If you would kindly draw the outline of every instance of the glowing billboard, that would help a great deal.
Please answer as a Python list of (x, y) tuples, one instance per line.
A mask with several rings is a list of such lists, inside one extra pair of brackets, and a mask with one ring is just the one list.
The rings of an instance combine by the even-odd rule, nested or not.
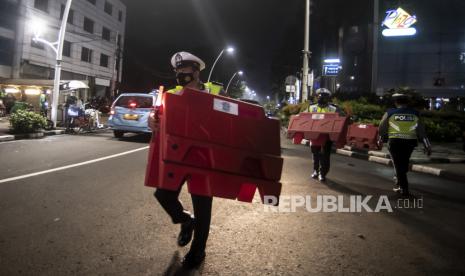
[(384, 29), (382, 33), (383, 35), (388, 37), (395, 36), (411, 36), (416, 34), (416, 28), (410, 27), (418, 21), (415, 15), (411, 15), (400, 7), (395, 10), (390, 10), (386, 12), (386, 17), (383, 22), (383, 25), (388, 29)]

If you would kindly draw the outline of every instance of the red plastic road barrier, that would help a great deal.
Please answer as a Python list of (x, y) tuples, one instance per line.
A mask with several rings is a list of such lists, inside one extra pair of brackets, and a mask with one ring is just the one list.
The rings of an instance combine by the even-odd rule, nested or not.
[(153, 133), (150, 149), (145, 182), (146, 186), (177, 190), (186, 180), (189, 192), (194, 194), (234, 199), (251, 202), (257, 187), (263, 200), (266, 195), (279, 197), (281, 189), (280, 179), (284, 160), (280, 156), (280, 128), (278, 120), (266, 118), (263, 109), (259, 106), (190, 89), (184, 89), (180, 94), (163, 93), (162, 106), (158, 107), (160, 122), (160, 130)]
[(301, 113), (297, 115), (291, 116), (288, 129), (288, 138), (294, 139), (294, 143), (303, 138), (311, 140), (312, 145), (323, 145), (328, 139), (336, 143), (336, 147), (342, 147), (345, 143), (346, 136), (349, 119), (348, 117), (343, 117), (336, 113)]
[(372, 124), (353, 124), (349, 126), (347, 134), (347, 145), (360, 149), (376, 150), (379, 149), (377, 142), (378, 138), (378, 128)]

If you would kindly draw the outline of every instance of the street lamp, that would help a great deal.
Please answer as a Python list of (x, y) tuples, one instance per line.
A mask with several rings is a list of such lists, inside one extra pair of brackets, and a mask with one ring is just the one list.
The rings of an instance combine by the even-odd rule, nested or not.
[(237, 74), (239, 74), (241, 76), (243, 75), (243, 71), (237, 71), (237, 73), (236, 71), (230, 79), (226, 88), (226, 93), (225, 91), (226, 95), (228, 93), (228, 89), (232, 81)]
[(234, 52), (234, 48), (233, 47), (229, 47), (227, 48), (222, 50), (218, 56), (213, 64), (208, 77), (207, 83), (211, 81), (210, 80), (212, 75), (212, 73), (216, 64), (222, 55), (223, 55), (224, 51), (227, 51), (228, 53), (232, 53)]
[(54, 127), (56, 127), (57, 119), (58, 100), (59, 94), (59, 88), (61, 73), (61, 67), (63, 47), (66, 28), (69, 12), (71, 6), (72, 0), (67, 0), (59, 32), (57, 42), (50, 42), (40, 37), (45, 28), (45, 24), (41, 21), (38, 20), (34, 22), (33, 30), (34, 36), (33, 40), (37, 42), (43, 43), (47, 45), (53, 49), (56, 55), (56, 60), (54, 80), (54, 84), (52, 98), (52, 102), (51, 119), (53, 122)]

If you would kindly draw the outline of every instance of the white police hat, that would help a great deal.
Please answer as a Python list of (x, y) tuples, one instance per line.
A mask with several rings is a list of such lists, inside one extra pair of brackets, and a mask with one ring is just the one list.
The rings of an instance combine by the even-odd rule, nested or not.
[(408, 95), (403, 93), (394, 93), (392, 96), (392, 98), (396, 99), (401, 98), (408, 98)]
[(331, 96), (332, 92), (331, 94), (331, 91), (326, 88), (321, 88), (317, 89), (315, 93), (318, 95), (323, 94), (328, 94), (326, 95)]
[(171, 59), (171, 65), (175, 68), (186, 66), (192, 66), (196, 68), (200, 71), (204, 70), (205, 68), (205, 64), (201, 59), (194, 55), (190, 53), (186, 52), (178, 52), (173, 55)]

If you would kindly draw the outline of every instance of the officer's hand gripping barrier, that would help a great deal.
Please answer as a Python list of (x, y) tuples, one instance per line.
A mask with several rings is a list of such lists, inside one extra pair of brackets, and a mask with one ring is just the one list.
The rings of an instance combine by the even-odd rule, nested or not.
[(145, 186), (154, 187), (177, 191), (186, 180), (189, 193), (200, 195), (234, 199), (251, 203), (257, 187), (263, 203), (271, 203), (264, 200), (266, 196), (272, 196), (278, 199), (281, 191), (280, 179), (284, 160), (280, 156), (280, 128), (278, 120), (266, 118), (263, 109), (259, 106), (190, 89), (185, 89), (178, 94), (164, 93), (160, 105), (156, 107), (154, 114), (160, 120), (159, 129), (154, 131), (151, 140), (145, 182)]
[(328, 140), (333, 141), (336, 145), (336, 147), (343, 147), (346, 141), (346, 137), (349, 120), (349, 117), (343, 117), (336, 113), (301, 113), (297, 115), (291, 116), (288, 128), (288, 138), (293, 139), (294, 144), (300, 144), (303, 138), (310, 140), (312, 145), (319, 146), (323, 145)]
[(372, 124), (358, 124), (356, 123), (349, 126), (347, 134), (347, 145), (358, 149), (373, 150), (378, 150), (382, 148), (382, 142), (378, 141), (379, 132), (378, 128)]

